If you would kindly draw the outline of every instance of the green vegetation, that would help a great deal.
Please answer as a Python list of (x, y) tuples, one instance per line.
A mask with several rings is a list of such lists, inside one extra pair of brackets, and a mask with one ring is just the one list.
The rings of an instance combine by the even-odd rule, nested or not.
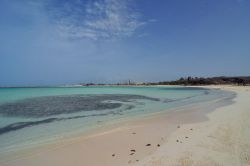
[(198, 77), (189, 77), (185, 78), (180, 78), (179, 80), (166, 82), (151, 83), (151, 84), (166, 85), (210, 85), (214, 84), (216, 85), (225, 84), (229, 84), (244, 85), (250, 85), (250, 77), (212, 77), (208, 78)]

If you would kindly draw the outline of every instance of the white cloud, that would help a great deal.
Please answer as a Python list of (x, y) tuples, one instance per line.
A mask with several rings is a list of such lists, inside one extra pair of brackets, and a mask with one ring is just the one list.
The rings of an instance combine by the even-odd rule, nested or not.
[(93, 1), (89, 1), (87, 4), (77, 0), (77, 3), (72, 4), (72, 1), (63, 5), (63, 9), (54, 10), (53, 13), (59, 17), (57, 24), (60, 29), (61, 34), (68, 36), (70, 38), (86, 38), (94, 40), (105, 39), (106, 40), (121, 38), (130, 36), (134, 34), (137, 29), (147, 23), (146, 21), (141, 21), (141, 14), (137, 11), (133, 5), (132, 1), (128, 0), (97, 0)]

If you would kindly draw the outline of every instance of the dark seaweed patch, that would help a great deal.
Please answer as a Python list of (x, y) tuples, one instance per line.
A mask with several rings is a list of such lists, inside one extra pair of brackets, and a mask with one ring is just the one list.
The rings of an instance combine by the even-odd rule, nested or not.
[(62, 121), (67, 120), (78, 119), (87, 117), (104, 116), (111, 114), (114, 115), (119, 115), (122, 113), (118, 112), (110, 111), (111, 112), (96, 114), (88, 115), (76, 116), (60, 118), (50, 118), (42, 120), (36, 121), (19, 122), (8, 125), (1, 128), (0, 129), (0, 135), (13, 131), (21, 129), (38, 125), (50, 123), (57, 121)]
[[(159, 99), (138, 95), (125, 95), (109, 94), (104, 95), (77, 95), (57, 96), (53, 96), (39, 97), (21, 100), (16, 102), (8, 103), (0, 105), (0, 113), (2, 116), (21, 117), (32, 117), (36, 118), (54, 116), (52, 115), (67, 114), (74, 113), (82, 111), (94, 111), (92, 110), (100, 111), (108, 109), (113, 109), (118, 108), (122, 106), (122, 102), (130, 102), (133, 100), (142, 99), (146, 100), (159, 101)], [(113, 102), (106, 102), (111, 101)]]

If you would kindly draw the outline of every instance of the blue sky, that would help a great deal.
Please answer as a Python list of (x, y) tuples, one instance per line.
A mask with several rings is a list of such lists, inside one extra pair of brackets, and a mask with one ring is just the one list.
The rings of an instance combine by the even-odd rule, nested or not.
[(0, 86), (64, 84), (82, 82), (115, 82), (128, 80), (139, 81), (159, 81), (176, 79), (182, 76), (219, 76), (250, 75), (250, 1), (246, 0), (156, 0), (149, 1), (139, 0), (23, 0), (0, 0)]

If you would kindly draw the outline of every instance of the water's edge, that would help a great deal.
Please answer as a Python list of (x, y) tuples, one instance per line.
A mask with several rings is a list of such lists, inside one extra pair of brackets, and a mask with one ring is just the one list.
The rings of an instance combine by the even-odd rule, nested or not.
[[(62, 140), (66, 140), (65, 141), (73, 139), (74, 140), (78, 138), (86, 137), (90, 134), (100, 132), (100, 129), (104, 129), (104, 130), (113, 126), (120, 126), (124, 123), (127, 123), (140, 120), (151, 119), (157, 118), (168, 114), (177, 113), (180, 111), (191, 111), (194, 109), (199, 110), (201, 114), (205, 115), (219, 108), (230, 105), (234, 103), (233, 99), (236, 97), (236, 93), (231, 93), (227, 95), (229, 96), (225, 96), (221, 98), (210, 101), (189, 104), (187, 105), (178, 107), (159, 112), (153, 113), (148, 113), (144, 115), (132, 117), (124, 117), (120, 119), (113, 120), (112, 122), (107, 123), (100, 126), (96, 126), (82, 132), (73, 132), (68, 134), (68, 135), (58, 138), (52, 140), (48, 142), (44, 142), (40, 144), (35, 144), (25, 148), (17, 149), (14, 151), (7, 151), (1, 154), (0, 152), (0, 155), (3, 156), (15, 154), (19, 154), (23, 152), (32, 151), (33, 149), (37, 149), (56, 144), (59, 142), (62, 142)], [(200, 120), (203, 121), (205, 120)]]

